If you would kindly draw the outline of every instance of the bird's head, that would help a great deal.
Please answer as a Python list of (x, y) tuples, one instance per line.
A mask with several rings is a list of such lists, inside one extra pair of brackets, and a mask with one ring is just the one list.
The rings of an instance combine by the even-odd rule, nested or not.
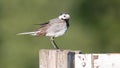
[(58, 18), (62, 20), (65, 20), (70, 19), (70, 15), (65, 13), (61, 14)]

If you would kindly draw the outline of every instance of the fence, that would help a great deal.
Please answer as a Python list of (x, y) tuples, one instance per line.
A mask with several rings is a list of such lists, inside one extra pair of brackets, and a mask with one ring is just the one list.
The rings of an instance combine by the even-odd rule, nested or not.
[(57, 50), (57, 49), (55, 50), (43, 49), (39, 51), (39, 68), (120, 68), (120, 55), (119, 53), (117, 54), (118, 53), (114, 54), (109, 53), (105, 54), (81, 54), (81, 52), (80, 51), (68, 50)]

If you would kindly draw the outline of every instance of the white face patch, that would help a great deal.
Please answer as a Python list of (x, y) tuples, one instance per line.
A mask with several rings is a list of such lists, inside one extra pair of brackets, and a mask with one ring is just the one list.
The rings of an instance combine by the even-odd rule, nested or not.
[(70, 15), (68, 14), (63, 14), (61, 15), (57, 18), (65, 20), (63, 19), (69, 19), (70, 17)]

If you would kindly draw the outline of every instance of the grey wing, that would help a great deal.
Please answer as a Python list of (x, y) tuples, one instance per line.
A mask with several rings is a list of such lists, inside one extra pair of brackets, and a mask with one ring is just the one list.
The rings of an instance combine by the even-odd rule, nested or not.
[(63, 21), (58, 18), (56, 18), (49, 20), (49, 23), (52, 24), (58, 23), (62, 23)]
[(50, 20), (50, 22), (48, 23), (52, 24), (51, 27), (46, 31), (50, 32), (48, 31), (53, 32), (57, 32), (61, 31), (61, 30), (66, 28), (66, 24), (65, 21), (61, 20), (57, 18), (55, 19)]
[(49, 21), (41, 24), (33, 24), (36, 25), (40, 25), (40, 28), (44, 27), (49, 24)]
[(55, 23), (56, 21), (57, 23), (59, 19), (57, 18), (53, 18), (55, 19), (52, 19), (44, 23), (40, 24), (33, 24), (36, 25), (40, 25), (40, 28), (44, 27), (49, 24), (49, 25)]

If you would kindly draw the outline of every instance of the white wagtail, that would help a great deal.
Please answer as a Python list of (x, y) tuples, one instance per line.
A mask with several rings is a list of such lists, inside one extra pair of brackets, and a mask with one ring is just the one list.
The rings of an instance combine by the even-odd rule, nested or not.
[(34, 36), (49, 36), (50, 38), (50, 40), (52, 44), (55, 49), (59, 49), (59, 48), (55, 42), (54, 39), (55, 37), (62, 36), (67, 30), (69, 26), (69, 22), (70, 16), (69, 14), (64, 13), (60, 15), (56, 18), (52, 19), (47, 22), (42, 24), (37, 24), (40, 25), (41, 25), (39, 29), (37, 31), (29, 32), (18, 33), (17, 35), (24, 35), (28, 34)]

